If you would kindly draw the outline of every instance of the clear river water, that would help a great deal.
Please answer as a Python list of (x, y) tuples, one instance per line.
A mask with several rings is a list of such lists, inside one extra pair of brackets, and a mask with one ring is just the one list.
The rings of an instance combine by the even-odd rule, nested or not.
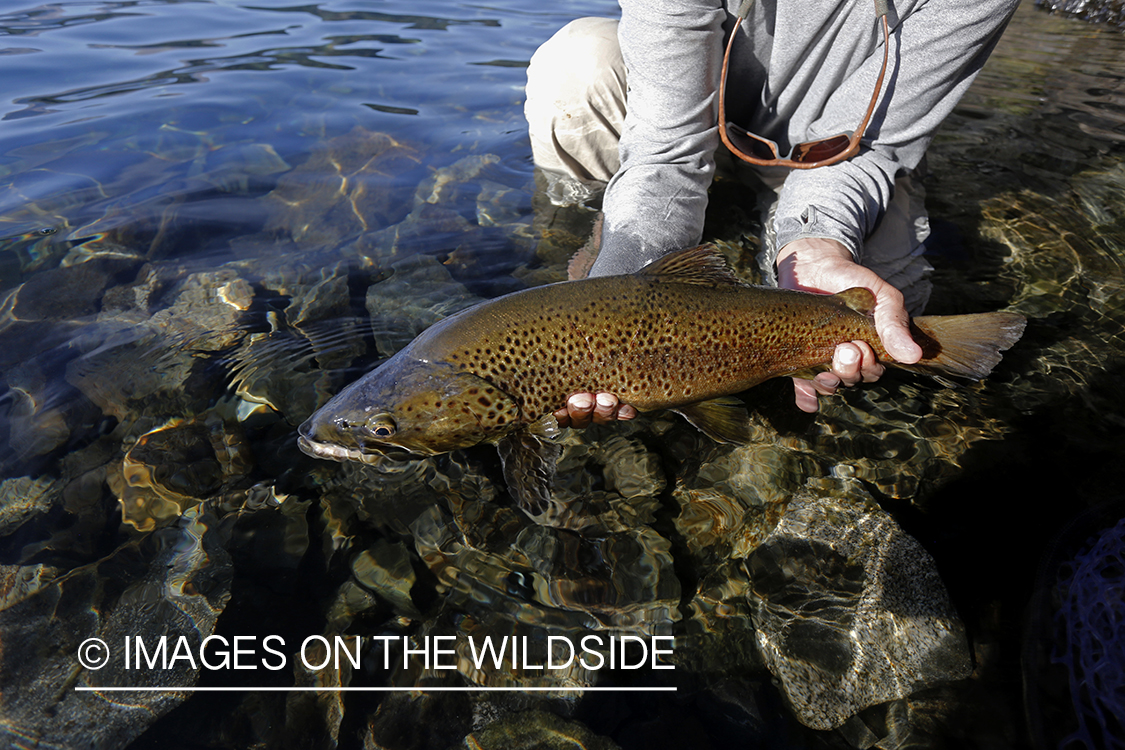
[[(565, 435), (555, 493), (582, 503), (597, 533), (536, 526), (510, 500), (492, 447), (376, 466), (315, 461), (296, 449), (296, 427), (333, 394), (451, 312), (500, 294), (565, 279), (567, 261), (592, 232), (593, 210), (551, 207), (533, 167), (522, 108), (525, 68), (536, 47), (570, 19), (618, 12), (609, 0), (559, 3), (227, 0), (6, 1), (0, 13), (0, 734), (10, 747), (187, 748), (1091, 748), (1125, 747), (1125, 402), (1115, 384), (1125, 373), (1125, 35), (1023, 4), (981, 76), (932, 143), (926, 187), (935, 233), (933, 314), (1012, 310), (1028, 317), (1027, 333), (986, 382), (959, 388), (900, 373), (826, 399), (815, 417), (796, 411), (786, 382), (769, 382), (745, 394), (754, 436), (745, 446), (719, 446), (671, 413)], [(752, 282), (759, 224), (738, 184), (716, 182), (705, 236)]]

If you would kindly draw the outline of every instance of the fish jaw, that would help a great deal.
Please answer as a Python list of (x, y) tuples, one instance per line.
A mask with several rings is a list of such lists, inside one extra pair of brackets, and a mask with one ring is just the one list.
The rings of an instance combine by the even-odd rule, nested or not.
[(297, 441), (300, 450), (311, 457), (342, 462), (352, 461), (372, 465), (379, 465), (388, 460), (401, 460), (423, 457), (404, 451), (392, 449), (385, 450), (373, 449), (361, 450), (357, 448), (349, 448), (336, 443), (316, 441), (300, 434)]
[[(297, 443), (300, 450), (311, 457), (345, 462), (349, 460), (362, 461), (365, 454), (357, 450), (353, 450), (331, 443), (315, 441), (303, 434), (299, 434)], [(306, 429), (307, 421), (300, 429)]]
[(340, 392), (299, 427), (298, 447), (309, 456), (331, 460), (376, 463), (386, 458), (399, 459), (431, 456), (495, 440), (522, 425), (518, 404), (512, 398), (481, 378), (443, 362), (432, 362), (396, 356)]

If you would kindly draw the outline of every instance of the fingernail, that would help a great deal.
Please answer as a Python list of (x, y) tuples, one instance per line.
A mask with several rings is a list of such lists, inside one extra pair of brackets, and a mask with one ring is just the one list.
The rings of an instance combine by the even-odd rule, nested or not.
[(611, 394), (605, 393), (599, 393), (596, 398), (598, 405), (605, 407), (612, 407), (615, 403), (615, 399)]
[(589, 394), (582, 393), (571, 396), (570, 401), (569, 400), (571, 407), (579, 409), (588, 409), (593, 406), (593, 402)]
[(845, 365), (855, 364), (858, 360), (858, 353), (854, 347), (849, 346), (847, 347), (842, 347), (837, 354), (838, 363)]

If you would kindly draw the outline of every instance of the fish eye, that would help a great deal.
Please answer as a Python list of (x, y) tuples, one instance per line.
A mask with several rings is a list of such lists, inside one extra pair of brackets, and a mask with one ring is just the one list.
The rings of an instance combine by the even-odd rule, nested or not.
[(379, 438), (385, 438), (393, 436), (396, 431), (396, 426), (394, 420), (387, 414), (378, 414), (369, 419), (367, 427), (371, 434)]

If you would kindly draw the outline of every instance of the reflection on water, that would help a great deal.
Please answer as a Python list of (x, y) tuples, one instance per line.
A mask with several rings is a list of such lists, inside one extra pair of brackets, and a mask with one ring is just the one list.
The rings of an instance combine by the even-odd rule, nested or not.
[[(826, 401), (816, 419), (796, 413), (784, 384), (765, 384), (746, 397), (755, 416), (751, 443), (723, 448), (671, 414), (565, 436), (556, 493), (575, 500), (590, 520), (586, 532), (535, 526), (512, 504), (491, 449), (372, 466), (312, 461), (295, 448), (295, 427), (334, 392), (440, 319), (483, 298), (565, 277), (565, 263), (591, 229), (590, 211), (550, 209), (534, 181), (521, 113), (523, 66), (536, 46), (571, 16), (615, 13), (613, 3), (593, 1), (561, 11), (443, 4), (381, 6), (178, 3), (37, 6), (0, 15), (6, 102), (0, 103), (0, 374), (0, 577), (2, 733), (49, 746), (283, 746), (296, 737), (314, 747), (669, 747), (767, 743), (772, 747), (1051, 746), (1082, 727), (1080, 711), (1112, 710), (1116, 682), (1106, 676), (1071, 696), (1070, 675), (1121, 675), (1121, 657), (1094, 658), (1100, 612), (1121, 614), (1111, 564), (1123, 556), (1119, 526), (1124, 421), (1117, 385), (1125, 352), (1124, 38), (1112, 30), (1022, 8), (983, 75), (934, 141), (927, 186), (937, 242), (933, 313), (1012, 309), (1029, 316), (1027, 335), (986, 383), (955, 389), (897, 374)], [(742, 273), (752, 275), (755, 225), (736, 186), (720, 183), (707, 231)], [(308, 693), (83, 692), (75, 687), (540, 687), (550, 692)], [(652, 649), (669, 635), (675, 648), (636, 669), (590, 668), (623, 638)], [(211, 668), (237, 636), (254, 639), (253, 669)], [(165, 635), (172, 663), (123, 661), (126, 636), (153, 648)], [(297, 658), (311, 636), (310, 662), (324, 662), (335, 639), (361, 658), (313, 669)], [(77, 661), (89, 637), (118, 649), (102, 670)], [(574, 691), (590, 687), (677, 687), (676, 694)], [(533, 665), (562, 662), (588, 643), (587, 661), (544, 670)], [(515, 645), (490, 662), (479, 659), (482, 643)], [(426, 644), (450, 643), (447, 669)]]

